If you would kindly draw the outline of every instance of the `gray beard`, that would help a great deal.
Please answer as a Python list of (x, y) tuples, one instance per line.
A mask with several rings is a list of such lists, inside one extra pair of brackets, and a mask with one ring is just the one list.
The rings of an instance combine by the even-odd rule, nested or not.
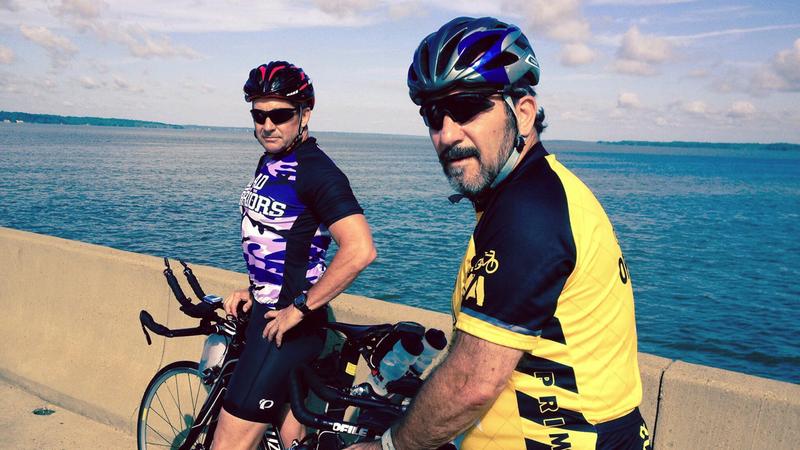
[[(443, 168), (444, 173), (453, 189), (460, 193), (469, 199), (474, 200), (488, 190), (513, 150), (510, 145), (503, 145), (497, 159), (493, 165), (487, 164), (481, 157), (480, 153), (473, 147), (452, 147), (443, 153), (439, 158)], [(479, 163), (479, 172), (476, 180), (467, 183), (462, 177), (463, 173), (463, 169), (448, 168), (446, 164), (448, 160), (466, 156), (473, 156), (477, 158)]]

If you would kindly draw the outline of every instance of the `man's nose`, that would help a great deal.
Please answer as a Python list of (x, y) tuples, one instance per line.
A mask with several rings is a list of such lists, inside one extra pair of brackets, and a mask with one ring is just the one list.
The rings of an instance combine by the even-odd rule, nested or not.
[(257, 124), (258, 129), (259, 127), (259, 132), (261, 132), (272, 133), (275, 129), (276, 127), (274, 123), (268, 118), (267, 118), (264, 123), (265, 124)]
[(448, 148), (461, 142), (464, 136), (463, 130), (461, 125), (453, 120), (448, 114), (443, 117), (443, 122), (441, 130), (435, 130), (434, 132), (438, 142), (437, 148)]

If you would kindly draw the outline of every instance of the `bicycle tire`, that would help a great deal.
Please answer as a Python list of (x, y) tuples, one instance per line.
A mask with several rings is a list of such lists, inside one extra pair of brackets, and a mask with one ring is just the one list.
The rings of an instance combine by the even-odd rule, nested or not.
[[(139, 450), (172, 449), (176, 450), (182, 445), (197, 414), (205, 402), (209, 388), (203, 384), (198, 368), (198, 363), (193, 361), (176, 361), (162, 368), (152, 379), (146, 389), (141, 402), (137, 423), (137, 442)], [(198, 442), (203, 442), (205, 431), (198, 438)]]

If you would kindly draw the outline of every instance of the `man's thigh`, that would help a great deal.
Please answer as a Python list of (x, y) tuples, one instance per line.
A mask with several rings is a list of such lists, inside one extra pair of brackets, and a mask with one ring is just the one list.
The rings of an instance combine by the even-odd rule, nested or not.
[(268, 425), (264, 423), (248, 421), (232, 415), (223, 408), (220, 412), (212, 444), (212, 450), (249, 450), (255, 448), (265, 431)]
[(296, 367), (309, 364), (318, 356), (323, 347), (325, 332), (321, 327), (320, 314), (305, 318), (300, 324), (285, 334), (281, 348), (263, 338), (262, 334), (266, 321), (263, 316), (267, 309), (261, 305), (254, 305), (250, 323), (247, 330), (247, 342), (229, 383), (223, 404), (225, 409), (229, 414), (249, 422), (276, 423), (282, 419), (284, 407), (288, 399), (289, 374)]

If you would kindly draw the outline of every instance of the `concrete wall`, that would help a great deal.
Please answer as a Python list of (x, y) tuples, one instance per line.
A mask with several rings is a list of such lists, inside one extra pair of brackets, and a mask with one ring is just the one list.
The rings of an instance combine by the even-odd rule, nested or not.
[[(194, 326), (193, 322), (180, 313), (161, 272), (164, 266), (158, 258), (72, 241), (8, 229), (0, 227), (0, 304), (4, 308), (5, 337), (0, 352), (0, 375), (58, 405), (133, 433), (142, 391), (159, 367), (178, 359), (198, 359), (203, 338), (166, 339), (153, 335), (153, 346), (147, 347), (138, 319), (139, 310), (146, 309), (158, 321), (172, 328)], [(687, 363), (641, 353), (639, 357), (644, 386), (644, 398), (641, 408), (659, 449), (794, 449), (800, 441), (800, 386)], [(334, 302), (336, 320), (357, 323), (375, 323), (402, 320), (413, 320), (448, 331), (452, 323), (447, 315), (351, 295), (343, 295)], [(244, 275), (202, 266), (193, 267), (206, 291), (223, 295), (247, 283)]]

